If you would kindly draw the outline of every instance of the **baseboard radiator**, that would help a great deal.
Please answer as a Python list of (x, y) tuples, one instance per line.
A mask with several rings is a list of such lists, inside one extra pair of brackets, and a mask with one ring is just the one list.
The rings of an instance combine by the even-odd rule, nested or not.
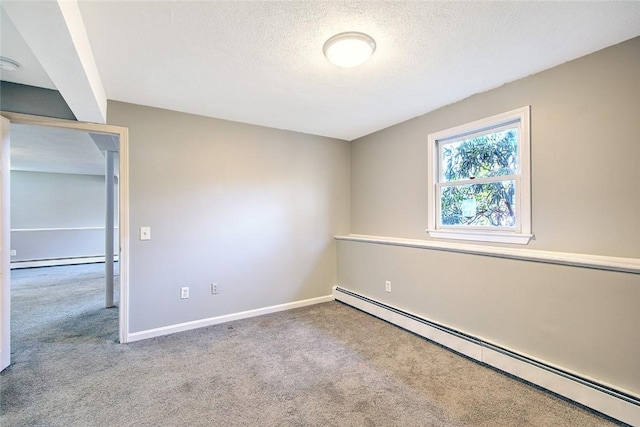
[(334, 298), (339, 301), (368, 313), (437, 343), (473, 359), (536, 385), (623, 422), (640, 427), (640, 397), (629, 392), (620, 390), (515, 352), (446, 326), (423, 318), (356, 293), (340, 287), (334, 287)]
[[(49, 259), (29, 260), (17, 261), (9, 263), (12, 270), (17, 269), (40, 267), (46, 267), (59, 266), (72, 265), (96, 263), (105, 263), (105, 255), (95, 255), (97, 256), (73, 257)], [(114, 261), (118, 263), (119, 255), (114, 255)]]

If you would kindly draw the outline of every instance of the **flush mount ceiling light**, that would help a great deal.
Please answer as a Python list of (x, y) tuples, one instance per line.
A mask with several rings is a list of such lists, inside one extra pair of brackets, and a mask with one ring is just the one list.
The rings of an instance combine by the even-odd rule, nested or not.
[(0, 69), (6, 71), (16, 71), (19, 67), (20, 69), (20, 64), (12, 59), (0, 56)]
[(338, 66), (346, 68), (354, 67), (360, 65), (368, 60), (374, 52), (376, 47), (375, 40), (366, 34), (357, 32), (344, 32), (336, 35), (327, 40), (323, 47), (323, 52), (329, 61)]

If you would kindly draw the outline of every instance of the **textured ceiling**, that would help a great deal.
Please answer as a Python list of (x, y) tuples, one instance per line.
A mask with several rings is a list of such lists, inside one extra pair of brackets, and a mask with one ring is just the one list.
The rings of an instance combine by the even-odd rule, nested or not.
[[(640, 35), (640, 2), (540, 2), (518, 1), (509, 2), (355, 1), (167, 1), (78, 1), (79, 7), (106, 94), (111, 99), (284, 129), (351, 140), (420, 115), (472, 95)], [(377, 41), (377, 49), (371, 60), (359, 68), (341, 69), (329, 63), (321, 52), (324, 41), (342, 31), (364, 31)]]
[[(108, 98), (238, 121), (351, 140), (481, 92), (619, 42), (640, 35), (640, 2), (386, 2), (303, 1), (219, 2), (120, 2), (80, 1), (80, 8)], [(364, 31), (377, 41), (377, 50), (370, 61), (355, 69), (341, 69), (329, 63), (321, 52), (324, 41), (342, 31)]]

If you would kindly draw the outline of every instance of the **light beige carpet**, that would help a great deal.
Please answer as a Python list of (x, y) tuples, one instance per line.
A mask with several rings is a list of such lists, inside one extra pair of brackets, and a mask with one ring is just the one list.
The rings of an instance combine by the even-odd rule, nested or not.
[(1, 374), (1, 426), (492, 426), (607, 426), (615, 423), (557, 397), (478, 364), (387, 323), (336, 301), (124, 345), (117, 343), (117, 309), (103, 309), (102, 265), (14, 271), (12, 301), (13, 365)]

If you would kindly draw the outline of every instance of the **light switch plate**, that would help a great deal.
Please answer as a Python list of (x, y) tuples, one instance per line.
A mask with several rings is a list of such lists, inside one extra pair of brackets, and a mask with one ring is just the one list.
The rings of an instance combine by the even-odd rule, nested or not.
[(150, 227), (140, 227), (140, 240), (150, 240)]

